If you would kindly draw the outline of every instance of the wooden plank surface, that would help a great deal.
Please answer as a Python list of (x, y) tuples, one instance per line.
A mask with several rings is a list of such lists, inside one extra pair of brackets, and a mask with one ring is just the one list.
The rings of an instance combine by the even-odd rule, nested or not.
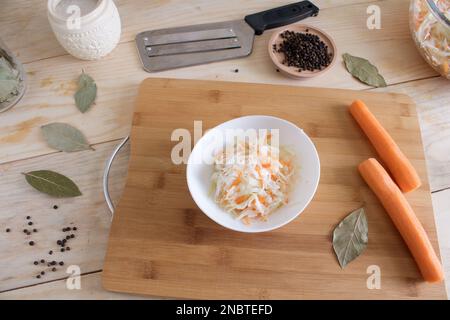
[(80, 289), (73, 289), (69, 290), (67, 287), (67, 279), (56, 280), (37, 285), (27, 287), (2, 293), (0, 293), (0, 300), (46, 300), (50, 299), (67, 300), (79, 299), (88, 300), (117, 300), (130, 299), (134, 300), (155, 299), (159, 299), (161, 298), (139, 296), (127, 294), (115, 293), (103, 290), (101, 283), (101, 272), (97, 272), (92, 274), (88, 274), (80, 277)]
[(374, 90), (381, 92), (395, 92), (404, 93), (410, 95), (417, 105), (417, 111), (419, 116), (426, 157), (431, 190), (437, 191), (450, 188), (450, 112), (449, 108), (450, 104), (450, 84), (448, 80), (439, 77), (434, 79), (422, 80), (407, 83), (399, 85), (390, 86), (386, 88)]
[[(450, 235), (448, 231), (450, 224), (450, 190), (443, 190), (443, 191), (434, 193), (432, 194), (433, 204), (440, 246), (441, 258), (443, 263), (446, 279), (449, 279), (450, 275)], [(447, 292), (447, 296), (449, 297), (450, 291), (449, 281), (446, 281)]]
[[(134, 98), (140, 81), (149, 75), (141, 70), (132, 41), (136, 33), (143, 30), (239, 18), (246, 14), (284, 3), (280, 0), (238, 1), (220, 1), (198, 0), (183, 1), (115, 0), (120, 12), (123, 24), (121, 44), (110, 56), (98, 62), (84, 62), (68, 56), (58, 44), (48, 25), (45, 9), (46, 1), (17, 0), (4, 2), (0, 11), (0, 36), (26, 64), (30, 80), (27, 94), (21, 104), (0, 116), (0, 164), (0, 177), (9, 165), (24, 162), (27, 169), (28, 157), (38, 157), (52, 164), (53, 151), (47, 148), (39, 133), (39, 126), (50, 121), (65, 121), (81, 128), (93, 143), (104, 143), (128, 134)], [(423, 136), (435, 208), (437, 226), (443, 230), (450, 228), (445, 192), (436, 191), (450, 187), (450, 142), (447, 138), (450, 116), (446, 110), (450, 99), (449, 82), (436, 77), (434, 73), (418, 55), (410, 39), (407, 25), (409, 0), (383, 1), (357, 0), (314, 0), (322, 10), (321, 15), (309, 23), (321, 27), (339, 39), (340, 50), (368, 57), (382, 70), (391, 85), (383, 91), (408, 93), (417, 103), (423, 131)], [(256, 41), (253, 55), (248, 58), (161, 73), (169, 77), (286, 84), (304, 86), (342, 87), (357, 89), (366, 89), (342, 71), (342, 65), (337, 64), (331, 74), (313, 81), (292, 81), (275, 72), (266, 56), (265, 43), (270, 35), (269, 33)], [(99, 85), (99, 100), (95, 109), (82, 117), (75, 108), (71, 97), (75, 87), (75, 80), (82, 67), (94, 75)], [(26, 252), (10, 250), (11, 241), (0, 241), (0, 257), (9, 256), (8, 286), (1, 287), (10, 289), (46, 281), (46, 279), (30, 279), (31, 271), (24, 266)], [(35, 191), (22, 185), (0, 179), (0, 202), (13, 207), (18, 205), (7, 198), (9, 194), (20, 194), (25, 200), (33, 197)], [(99, 229), (90, 219), (92, 209), (76, 201), (64, 214), (76, 216), (77, 223), (85, 225), (91, 233), (108, 232), (107, 227)], [(112, 142), (105, 153), (83, 153), (64, 158), (66, 166), (61, 166), (77, 180), (78, 172), (66, 169), (95, 159), (101, 164), (116, 143)], [(367, 4), (378, 4), (382, 9), (382, 30), (367, 31), (365, 24)], [(98, 174), (83, 177), (87, 186), (99, 195), (92, 207), (101, 205), (101, 181)], [(101, 255), (105, 246), (104, 241), (92, 242), (87, 250)], [(77, 249), (72, 254), (75, 261), (83, 261), (92, 254)], [(7, 226), (10, 216), (4, 210), (0, 214), (0, 227)], [(439, 233), (441, 249), (450, 247), (450, 241)], [(121, 180), (126, 171), (126, 165), (119, 164), (117, 179)], [(443, 250), (444, 265), (449, 269), (450, 254)], [(39, 237), (52, 239), (53, 233), (42, 230)], [(19, 290), (23, 296), (29, 289), (38, 292), (39, 285)], [(65, 294), (55, 289), (53, 296), (45, 291), (53, 299)], [(93, 269), (100, 269), (102, 264), (98, 259)], [(108, 214), (105, 205), (102, 212)], [(239, 73), (232, 72), (238, 67)], [(3, 280), (5, 273), (0, 272)]]
[[(65, 265), (72, 264), (79, 265), (82, 273), (102, 270), (103, 261), (111, 218), (102, 194), (102, 179), (103, 169), (107, 159), (118, 142), (114, 141), (93, 147), (97, 150), (75, 153), (58, 153), (17, 162), (0, 165), (0, 190), (2, 209), (0, 220), (0, 292), (14, 288), (32, 285), (66, 276), (64, 270), (58, 267), (58, 272), (50, 272), (50, 268), (33, 265), (34, 260), (44, 259), (48, 261), (64, 261)], [(82, 197), (67, 199), (53, 199), (36, 191), (26, 183), (22, 172), (44, 169), (53, 170), (66, 175), (75, 181), (83, 193)], [(111, 196), (117, 199), (122, 190), (128, 161), (126, 149), (116, 159), (111, 176)], [(69, 241), (71, 250), (62, 254), (55, 242), (67, 235), (60, 230), (68, 226), (77, 226), (76, 238)], [(39, 231), (28, 236), (23, 233), (24, 228), (30, 229), (35, 228)], [(26, 218), (29, 214), (32, 218), (34, 226), (28, 227)], [(40, 280), (35, 277), (42, 269), (47, 273)], [(36, 241), (34, 246), (27, 245), (30, 240)], [(10, 228), (12, 232), (6, 233), (5, 228)], [(54, 204), (59, 205), (57, 210), (53, 209)], [(55, 251), (53, 255), (47, 254), (51, 250)]]
[[(45, 154), (51, 152), (39, 134), (39, 127), (46, 123), (56, 121), (69, 121), (84, 131), (92, 143), (97, 143), (120, 138), (129, 133), (132, 109), (139, 83), (147, 77), (163, 77), (267, 83), (306, 86), (363, 89), (368, 88), (354, 79), (345, 71), (340, 54), (346, 52), (366, 57), (378, 65), (389, 84), (393, 84), (435, 75), (434, 71), (425, 64), (415, 48), (408, 31), (408, 1), (389, 0), (378, 3), (386, 15), (383, 28), (379, 30), (368, 30), (365, 25), (367, 3), (345, 6), (345, 10), (325, 9), (318, 18), (307, 20), (310, 24), (327, 30), (334, 38), (338, 47), (338, 61), (328, 75), (304, 81), (293, 81), (276, 72), (267, 54), (267, 44), (271, 31), (256, 39), (253, 53), (250, 57), (184, 69), (152, 74), (143, 71), (133, 42), (122, 43), (107, 57), (99, 61), (87, 62), (78, 60), (68, 55), (32, 62), (25, 66), (30, 75), (28, 91), (21, 104), (0, 117), (0, 141), (2, 145), (0, 163)], [(76, 86), (75, 81), (83, 68), (95, 78), (99, 88), (97, 107), (82, 115), (74, 106), (73, 95)], [(381, 45), (384, 50), (372, 50)], [(239, 69), (239, 73), (235, 73), (234, 69)]]
[[(286, 0), (265, 0), (251, 1), (229, 0), (225, 3), (219, 1), (201, 0), (176, 1), (154, 0), (118, 0), (114, 1), (120, 12), (122, 27), (121, 43), (134, 41), (136, 34), (142, 31), (187, 25), (241, 19), (246, 15), (286, 4)], [(0, 31), (0, 36), (25, 63), (46, 59), (67, 54), (57, 41), (47, 20), (46, 1), (28, 1), (8, 1), (0, 12), (0, 22), (3, 27)], [(343, 8), (354, 4), (371, 3), (371, 0), (347, 0), (343, 1), (325, 0), (317, 0), (313, 2), (323, 10), (335, 8)]]
[[(67, 290), (66, 285), (66, 279), (53, 281), (51, 282), (1, 293), (0, 294), (0, 300), (13, 299), (155, 299), (154, 297), (117, 293), (104, 290), (101, 283), (101, 272), (87, 275), (81, 277), (81, 290)], [(450, 212), (450, 189), (432, 194), (438, 234), (440, 241), (440, 248), (441, 254), (445, 268), (446, 277), (450, 277), (450, 241), (446, 226), (450, 226), (450, 215), (447, 213)], [(447, 284), (447, 296), (449, 292), (449, 289)]]
[[(141, 85), (133, 119), (131, 138), (131, 157), (125, 190), (117, 208), (111, 230), (104, 268), (103, 281), (105, 288), (114, 291), (146, 294), (182, 298), (300, 299), (323, 298), (414, 298), (425, 299), (446, 297), (444, 285), (431, 285), (424, 284), (415, 264), (389, 218), (356, 170), (358, 163), (376, 154), (347, 111), (348, 105), (357, 98), (365, 101), (417, 169), (423, 183), (421, 189), (406, 195), (434, 245), (438, 249), (433, 212), (419, 127), (414, 105), (408, 96), (390, 94), (328, 89), (300, 88), (282, 86), (165, 79), (148, 79)], [(176, 128), (185, 128), (193, 132), (193, 121), (202, 121), (204, 131), (230, 119), (251, 114), (267, 114), (287, 119), (302, 128), (313, 139), (321, 159), (321, 180), (315, 198), (302, 215), (284, 227), (268, 233), (248, 234), (231, 231), (217, 225), (200, 211), (192, 200), (187, 189), (184, 164), (176, 166), (171, 159), (171, 149), (176, 143), (169, 139)], [(370, 239), (367, 252), (345, 269), (341, 270), (332, 253), (330, 238), (333, 229), (340, 220), (364, 203), (370, 226)], [(381, 290), (370, 290), (365, 286), (367, 266), (379, 265), (385, 279)], [(330, 287), (330, 279), (340, 282), (340, 286)], [(386, 105), (392, 106), (388, 111)]]

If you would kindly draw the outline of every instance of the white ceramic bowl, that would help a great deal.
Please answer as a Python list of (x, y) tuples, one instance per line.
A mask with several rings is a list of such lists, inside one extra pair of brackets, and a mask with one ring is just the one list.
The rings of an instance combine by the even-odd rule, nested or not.
[[(187, 184), (192, 197), (198, 206), (206, 215), (219, 224), (229, 229), (237, 231), (250, 233), (271, 231), (288, 223), (294, 219), (305, 209), (312, 199), (318, 186), (320, 175), (320, 163), (317, 151), (312, 141), (300, 128), (288, 121), (275, 117), (258, 115), (238, 118), (228, 121), (207, 132), (196, 144), (189, 158), (187, 169)], [(217, 141), (217, 134), (222, 135), (229, 129), (279, 129), (279, 139), (281, 147), (286, 147), (295, 154), (297, 164), (299, 168), (289, 195), (289, 203), (271, 213), (267, 221), (260, 221), (252, 220), (251, 225), (246, 225), (216, 204), (210, 191), (211, 185), (211, 177), (214, 167), (210, 162), (203, 160), (210, 158), (214, 152), (223, 148), (224, 142)]]

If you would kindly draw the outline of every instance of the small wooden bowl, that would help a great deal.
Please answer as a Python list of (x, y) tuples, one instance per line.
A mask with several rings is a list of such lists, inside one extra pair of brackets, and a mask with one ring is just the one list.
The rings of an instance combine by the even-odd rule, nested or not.
[[(278, 31), (273, 34), (269, 41), (268, 48), (269, 54), (271, 59), (277, 68), (285, 75), (289, 77), (297, 79), (314, 77), (322, 74), (328, 70), (334, 65), (336, 58), (337, 49), (335, 44), (331, 37), (323, 31), (317, 28), (306, 25), (292, 25), (288, 27)], [(325, 68), (321, 70), (309, 71), (303, 71), (299, 72), (297, 67), (290, 67), (286, 65), (282, 64), (282, 62), (284, 59), (284, 54), (277, 52), (273, 49), (273, 45), (279, 46), (282, 41), (281, 34), (286, 31), (291, 31), (305, 33), (308, 29), (308, 33), (317, 35), (328, 47), (328, 52), (333, 54), (332, 60), (330, 64)]]

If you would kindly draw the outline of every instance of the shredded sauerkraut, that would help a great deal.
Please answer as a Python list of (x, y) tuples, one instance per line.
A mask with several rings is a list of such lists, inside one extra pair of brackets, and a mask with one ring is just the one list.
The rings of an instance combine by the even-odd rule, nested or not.
[[(411, 10), (412, 17), (411, 17), (413, 36), (422, 54), (433, 67), (444, 76), (450, 79), (450, 72), (449, 68), (450, 60), (450, 50), (449, 46), (450, 42), (450, 27), (443, 21), (438, 20), (428, 6), (425, 0), (416, 0), (412, 2)], [(446, 17), (450, 19), (450, 0), (433, 0), (438, 8)]]
[(270, 134), (264, 142), (253, 143), (242, 141), (236, 141), (232, 148), (226, 148), (215, 156), (214, 163), (214, 172), (212, 176), (214, 199), (222, 208), (247, 224), (253, 219), (265, 221), (270, 213), (281, 206), (288, 203), (288, 197), (289, 185), (294, 175), (293, 156), (285, 151), (281, 152), (278, 147), (270, 145)]

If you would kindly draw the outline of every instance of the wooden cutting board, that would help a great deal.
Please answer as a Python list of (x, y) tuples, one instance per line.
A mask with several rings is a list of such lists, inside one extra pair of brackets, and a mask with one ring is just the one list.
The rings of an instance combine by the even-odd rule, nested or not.
[[(369, 299), (447, 298), (443, 284), (431, 285), (423, 282), (413, 259), (397, 231), (379, 202), (361, 178), (356, 168), (361, 161), (376, 155), (369, 142), (347, 111), (348, 105), (356, 98), (364, 100), (377, 117), (398, 143), (417, 169), (423, 182), (423, 187), (407, 196), (437, 251), (438, 246), (425, 160), (418, 121), (414, 103), (406, 95), (342, 90), (222, 82), (164, 79), (147, 79), (142, 83), (136, 104), (131, 135), (131, 154), (127, 183), (113, 220), (103, 274), (103, 285), (107, 290), (168, 297), (218, 299)], [(302, 215), (286, 226), (274, 231), (260, 234), (246, 234), (228, 230), (216, 224), (199, 210), (192, 199), (187, 188), (184, 164), (178, 165), (171, 162), (171, 149), (180, 142), (170, 140), (175, 129), (185, 129), (191, 132), (194, 141), (194, 121), (203, 121), (203, 131), (235, 117), (257, 114), (271, 115), (289, 120), (305, 130), (317, 147), (321, 162), (321, 178), (318, 190), (312, 202)], [(365, 252), (342, 271), (332, 250), (331, 236), (334, 227), (351, 211), (365, 205), (369, 226), (369, 243)], [(367, 284), (370, 270), (378, 267), (381, 274), (381, 289), (368, 289)]]

